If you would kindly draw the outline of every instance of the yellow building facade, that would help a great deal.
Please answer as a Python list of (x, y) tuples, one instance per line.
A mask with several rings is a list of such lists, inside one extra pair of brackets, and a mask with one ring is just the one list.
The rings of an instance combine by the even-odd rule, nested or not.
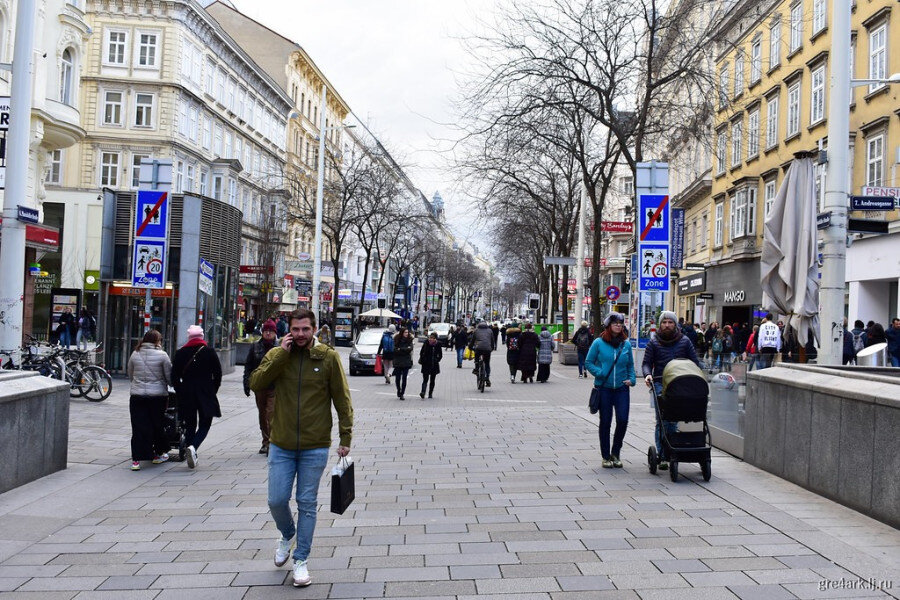
[[(715, 33), (721, 50), (716, 59), (717, 94), (714, 119), (711, 198), (706, 205), (710, 220), (706, 243), (710, 249), (706, 272), (706, 286), (714, 296), (708, 299), (707, 321), (750, 323), (761, 315), (760, 259), (764, 221), (795, 153), (828, 150), (827, 121), (829, 107), (831, 3), (826, 0), (763, 2), (747, 0), (734, 3)], [(862, 186), (895, 186), (900, 135), (897, 89), (883, 84), (853, 89), (849, 106), (850, 122), (850, 171), (850, 194), (859, 194)], [(851, 19), (852, 34), (851, 71), (852, 79), (885, 79), (900, 68), (900, 60), (889, 51), (900, 43), (900, 26), (888, 0), (855, 3)], [(826, 153), (820, 153), (817, 169), (817, 188), (821, 202), (827, 170)]]

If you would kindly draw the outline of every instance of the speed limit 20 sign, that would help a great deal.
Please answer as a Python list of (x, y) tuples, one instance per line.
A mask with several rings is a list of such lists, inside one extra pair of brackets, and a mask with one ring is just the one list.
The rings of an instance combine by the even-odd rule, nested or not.
[(669, 244), (644, 243), (639, 245), (640, 252), (638, 257), (639, 279), (639, 290), (644, 291), (669, 291)]

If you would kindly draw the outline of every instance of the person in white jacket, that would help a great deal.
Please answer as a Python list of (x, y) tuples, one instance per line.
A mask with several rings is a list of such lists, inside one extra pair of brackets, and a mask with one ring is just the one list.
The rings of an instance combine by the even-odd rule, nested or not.
[(170, 446), (164, 435), (164, 419), (168, 396), (168, 387), (171, 383), (171, 362), (167, 353), (161, 349), (162, 336), (157, 330), (149, 330), (129, 358), (127, 372), (131, 381), (129, 406), (132, 429), (131, 445), (132, 455), (132, 470), (137, 471), (141, 469), (140, 460), (151, 460), (154, 465), (169, 461), (168, 451)]

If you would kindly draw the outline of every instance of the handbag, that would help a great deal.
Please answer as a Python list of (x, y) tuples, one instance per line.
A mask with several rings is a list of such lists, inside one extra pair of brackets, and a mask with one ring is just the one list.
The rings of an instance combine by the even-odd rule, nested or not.
[(621, 353), (621, 344), (616, 352), (614, 361), (607, 374), (600, 386), (594, 386), (589, 397), (589, 408), (590, 414), (595, 414), (599, 412), (600, 406), (600, 391), (602, 387), (608, 380), (614, 368)]
[(375, 375), (381, 375), (383, 372), (383, 361), (382, 356), (380, 354), (376, 356), (374, 370)]
[(343, 514), (355, 498), (355, 488), (354, 465), (352, 458), (346, 457), (342, 457), (336, 466), (332, 468), (331, 491), (331, 513)]

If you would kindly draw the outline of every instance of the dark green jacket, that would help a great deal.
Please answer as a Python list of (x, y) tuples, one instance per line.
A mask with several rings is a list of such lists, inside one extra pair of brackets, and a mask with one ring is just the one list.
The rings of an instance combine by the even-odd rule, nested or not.
[(311, 349), (293, 348), (290, 353), (277, 346), (267, 353), (258, 367), (250, 376), (250, 388), (255, 391), (264, 391), (274, 384), (275, 392), (275, 404), (270, 436), (270, 441), (280, 448), (289, 450), (321, 448), (331, 446), (332, 413), (331, 409), (332, 403), (338, 415), (339, 424), (340, 446), (351, 447), (353, 412), (350, 393), (338, 353), (333, 348), (315, 341)]

